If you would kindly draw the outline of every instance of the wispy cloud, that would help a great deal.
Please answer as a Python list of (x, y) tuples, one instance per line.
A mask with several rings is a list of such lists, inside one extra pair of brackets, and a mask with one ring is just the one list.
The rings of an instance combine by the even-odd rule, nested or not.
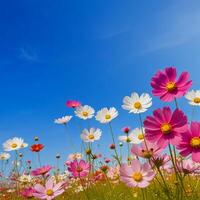
[(200, 18), (200, 11), (199, 7), (194, 7), (194, 9), (190, 9), (187, 4), (181, 4), (181, 7), (180, 5), (176, 5), (172, 7), (170, 7), (160, 15), (160, 17), (158, 21), (161, 31), (159, 33), (155, 31), (154, 37), (148, 39), (144, 45), (144, 49), (143, 49), (142, 53), (148, 53), (163, 49), (169, 48), (181, 45), (186, 43), (191, 40), (195, 38), (195, 39), (199, 38), (200, 28), (199, 24)]
[(39, 62), (39, 58), (37, 53), (33, 49), (29, 47), (28, 48), (22, 47), (24, 48), (20, 48), (19, 51), (19, 58), (27, 61)]

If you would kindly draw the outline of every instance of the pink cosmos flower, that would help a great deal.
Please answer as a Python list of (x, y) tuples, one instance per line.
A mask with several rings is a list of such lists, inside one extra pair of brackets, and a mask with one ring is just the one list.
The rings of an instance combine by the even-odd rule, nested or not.
[(163, 149), (158, 146), (157, 145), (156, 143), (152, 143), (148, 141), (147, 140), (145, 144), (144, 140), (140, 145), (133, 144), (131, 150), (132, 154), (136, 155), (137, 156), (149, 159), (150, 158), (153, 156), (159, 155), (163, 150)]
[(23, 197), (28, 198), (32, 198), (33, 196), (34, 191), (35, 193), (35, 189), (31, 187), (27, 188), (25, 188), (20, 192)]
[(66, 102), (66, 106), (70, 108), (76, 108), (82, 105), (81, 104), (79, 101), (73, 100), (69, 100)]
[(172, 67), (167, 67), (169, 68), (166, 68), (162, 71), (159, 70), (152, 79), (151, 81), (151, 85), (153, 89), (152, 92), (155, 96), (159, 96), (161, 100), (166, 101), (170, 101), (174, 100), (174, 98), (178, 97), (182, 97), (188, 90), (191, 86), (193, 81), (189, 80), (189, 74), (188, 72), (184, 72), (179, 76), (178, 80), (176, 80), (176, 76), (177, 76), (176, 72), (176, 68)]
[(72, 173), (72, 174), (75, 178), (80, 177), (84, 177), (88, 175), (90, 168), (90, 164), (83, 160), (78, 161), (76, 160), (73, 161), (67, 164), (68, 167), (68, 171)]
[(115, 166), (117, 167), (110, 167), (107, 172), (107, 174), (106, 174), (108, 178), (110, 178), (113, 182), (114, 180), (114, 184), (115, 183), (119, 182), (119, 176), (120, 172), (119, 174), (120, 170), (119, 166)]
[(121, 181), (125, 183), (127, 186), (132, 187), (136, 187), (143, 188), (147, 187), (150, 183), (150, 181), (154, 178), (155, 174), (151, 167), (148, 163), (141, 164), (138, 160), (133, 160), (131, 163), (131, 165), (126, 164), (122, 164), (120, 170), (120, 177)]
[(34, 197), (41, 199), (51, 200), (53, 199), (64, 192), (63, 185), (65, 183), (61, 182), (60, 182), (56, 184), (55, 185), (53, 181), (50, 177), (50, 179), (48, 179), (44, 186), (40, 184), (36, 184), (34, 187), (35, 191), (33, 194)]
[(177, 167), (179, 170), (180, 171), (184, 173), (184, 174), (195, 173), (200, 169), (200, 167), (196, 164), (198, 163), (196, 163), (192, 160), (190, 159), (186, 159), (188, 160), (184, 160), (177, 162)]
[(51, 166), (47, 165), (48, 166), (43, 166), (34, 170), (31, 171), (31, 175), (34, 176), (44, 175), (48, 173), (52, 168)]
[(176, 148), (180, 150), (180, 154), (185, 157), (191, 154), (192, 154), (192, 160), (196, 162), (200, 162), (200, 122), (191, 122), (190, 126), (190, 130), (189, 128), (186, 133), (182, 135), (182, 139), (180, 143)]
[(168, 107), (163, 107), (165, 108), (155, 110), (153, 113), (153, 116), (147, 116), (144, 122), (144, 124), (146, 135), (146, 139), (150, 141), (151, 142), (156, 142), (159, 147), (164, 148), (169, 144), (177, 145), (180, 142), (182, 133), (186, 132), (187, 128), (187, 118), (181, 110), (177, 109), (172, 113), (171, 109)]

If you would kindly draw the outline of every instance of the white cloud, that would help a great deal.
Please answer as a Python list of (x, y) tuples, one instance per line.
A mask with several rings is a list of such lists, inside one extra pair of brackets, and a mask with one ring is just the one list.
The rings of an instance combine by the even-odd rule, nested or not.
[(30, 47), (28, 48), (23, 48), (25, 47), (18, 49), (20, 50), (19, 57), (22, 59), (29, 61), (38, 62), (39, 60), (37, 53), (31, 48)]

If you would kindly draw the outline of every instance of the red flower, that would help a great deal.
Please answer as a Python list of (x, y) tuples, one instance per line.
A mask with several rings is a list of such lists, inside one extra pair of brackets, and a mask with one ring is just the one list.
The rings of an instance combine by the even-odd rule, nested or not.
[(123, 132), (128, 134), (130, 130), (130, 127), (124, 127), (122, 130), (125, 131)]
[(40, 152), (44, 147), (44, 145), (42, 144), (35, 144), (31, 146), (30, 150), (33, 152)]
[(73, 100), (69, 100), (66, 102), (66, 106), (70, 108), (76, 108), (82, 105), (81, 104), (79, 101)]

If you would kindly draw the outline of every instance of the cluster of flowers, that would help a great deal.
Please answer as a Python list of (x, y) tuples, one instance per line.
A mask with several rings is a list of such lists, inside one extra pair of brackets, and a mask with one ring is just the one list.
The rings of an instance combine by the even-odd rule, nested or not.
[[(8, 188), (11, 184), (17, 194), (26, 197), (33, 197), (50, 200), (70, 189), (74, 189), (74, 193), (82, 191), (99, 181), (106, 181), (109, 179), (113, 184), (117, 184), (121, 181), (130, 187), (145, 188), (155, 179), (162, 185), (163, 191), (170, 200), (173, 197), (166, 182), (168, 176), (174, 176), (174, 181), (178, 182), (179, 191), (185, 193), (184, 182), (185, 175), (199, 176), (200, 168), (200, 122), (189, 121), (187, 117), (178, 105), (177, 99), (184, 96), (192, 106), (200, 106), (200, 90), (189, 90), (192, 84), (188, 72), (183, 72), (177, 77), (176, 67), (168, 67), (163, 70), (158, 71), (151, 80), (152, 94), (158, 97), (165, 102), (170, 102), (174, 100), (176, 107), (174, 111), (168, 106), (154, 110), (152, 115), (147, 116), (142, 121), (142, 114), (148, 110), (152, 105), (152, 98), (150, 94), (144, 93), (140, 95), (134, 92), (129, 96), (124, 97), (122, 108), (129, 111), (131, 113), (139, 116), (139, 122), (140, 126), (132, 130), (130, 127), (123, 127), (123, 135), (118, 137), (120, 150), (126, 144), (128, 148), (127, 157), (123, 159), (117, 148), (111, 122), (118, 116), (118, 112), (115, 107), (101, 109), (95, 114), (95, 109), (88, 105), (81, 105), (81, 103), (73, 100), (67, 101), (66, 105), (74, 110), (75, 115), (82, 120), (87, 120), (95, 117), (96, 120), (103, 124), (108, 124), (112, 140), (110, 147), (114, 154), (112, 158), (103, 158), (101, 154), (95, 154), (91, 144), (96, 141), (100, 140), (102, 133), (101, 129), (92, 127), (82, 131), (80, 136), (83, 142), (84, 153), (75, 152), (69, 155), (68, 159), (65, 163), (66, 171), (61, 172), (58, 165), (54, 167), (48, 165), (44, 166), (41, 165), (40, 152), (45, 146), (39, 143), (39, 138), (35, 138), (36, 143), (31, 146), (30, 150), (36, 153), (40, 167), (33, 170), (31, 168), (31, 161), (26, 161), (26, 167), (23, 171), (20, 167), (22, 161), (21, 157), (23, 156), (19, 151), (29, 145), (20, 138), (15, 138), (7, 140), (3, 145), (5, 152), (0, 154), (0, 160), (2, 160), (1, 180)], [(13, 168), (11, 173), (7, 178), (4, 173), (4, 169), (10, 156), (9, 151), (16, 151), (16, 157), (13, 163)], [(68, 115), (54, 120), (56, 124), (67, 125), (73, 117)], [(56, 155), (57, 162), (60, 158), (60, 155)]]

